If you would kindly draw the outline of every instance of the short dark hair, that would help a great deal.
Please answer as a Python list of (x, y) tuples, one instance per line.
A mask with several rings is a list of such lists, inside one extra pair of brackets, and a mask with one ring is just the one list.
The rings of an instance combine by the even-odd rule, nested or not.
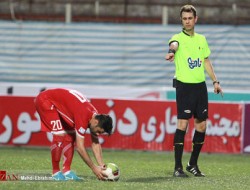
[(197, 14), (196, 15), (196, 10), (194, 6), (192, 5), (185, 5), (181, 7), (180, 12), (180, 17), (182, 17), (182, 13), (185, 12), (192, 12), (195, 18)]
[(99, 120), (98, 121), (98, 126), (104, 129), (104, 131), (110, 135), (112, 131), (113, 127), (113, 123), (112, 119), (109, 115), (105, 114), (97, 114), (96, 116), (95, 114), (95, 119)]

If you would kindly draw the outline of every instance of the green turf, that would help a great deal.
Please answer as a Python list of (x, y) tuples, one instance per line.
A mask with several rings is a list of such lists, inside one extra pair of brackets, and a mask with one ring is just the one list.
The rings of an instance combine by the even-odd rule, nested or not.
[[(122, 190), (126, 190), (130, 189), (137, 190), (162, 190), (192, 190), (196, 189), (203, 190), (212, 190), (217, 189), (221, 190), (230, 189), (235, 190), (250, 189), (250, 155), (206, 154), (201, 154), (199, 164), (201, 170), (206, 174), (206, 178), (201, 178), (193, 177), (190, 173), (189, 178), (176, 178), (172, 177), (173, 169), (173, 153), (161, 152), (146, 152), (124, 151), (118, 151), (104, 150), (103, 154), (106, 162), (114, 162), (120, 167), (121, 175), (119, 182), (108, 182), (98, 181), (88, 167), (82, 161), (76, 152), (73, 162), (72, 168), (78, 175), (83, 176), (85, 180), (81, 182), (74, 182), (70, 181), (64, 182), (40, 181), (12, 181), (0, 182), (0, 189), (9, 190), (9, 189), (28, 190), (66, 189), (69, 190), (74, 189), (109, 190), (113, 189)], [(5, 148), (0, 148), (0, 170), (5, 170), (10, 173), (14, 171), (31, 171), (35, 173), (40, 171), (50, 173), (51, 167), (49, 149)], [(185, 153), (182, 162), (186, 164), (190, 155), (189, 153)]]

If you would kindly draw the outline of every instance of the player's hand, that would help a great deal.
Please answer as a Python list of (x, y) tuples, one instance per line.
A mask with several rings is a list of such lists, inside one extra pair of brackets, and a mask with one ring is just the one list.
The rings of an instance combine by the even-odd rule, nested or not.
[(223, 92), (221, 87), (220, 84), (216, 83), (214, 85), (214, 93), (219, 94), (220, 92), (222, 99), (223, 97)]
[(167, 60), (171, 62), (175, 61), (174, 60), (174, 55), (176, 54), (172, 53), (167, 53), (166, 57), (164, 58)]
[(108, 177), (106, 175), (101, 172), (103, 171), (102, 167), (98, 166), (95, 166), (93, 170), (93, 172), (99, 180), (104, 180)]

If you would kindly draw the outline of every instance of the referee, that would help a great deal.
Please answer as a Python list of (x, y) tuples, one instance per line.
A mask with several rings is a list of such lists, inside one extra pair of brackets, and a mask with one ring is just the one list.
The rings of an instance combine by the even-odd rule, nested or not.
[(210, 51), (206, 38), (202, 34), (195, 33), (194, 28), (198, 18), (196, 14), (196, 10), (194, 6), (190, 5), (184, 5), (180, 11), (180, 17), (183, 28), (182, 32), (174, 35), (169, 41), (169, 50), (165, 58), (169, 61), (175, 63), (175, 77), (173, 85), (176, 87), (176, 93), (177, 115), (178, 118), (177, 127), (174, 138), (175, 166), (173, 176), (178, 177), (189, 177), (183, 170), (182, 159), (186, 130), (190, 119), (194, 116), (194, 122), (195, 132), (193, 138), (193, 150), (189, 161), (185, 169), (197, 177), (204, 177), (205, 175), (200, 171), (197, 163), (200, 152), (204, 143), (206, 127), (206, 120), (208, 117), (208, 100), (207, 87), (205, 81), (206, 77), (204, 71), (205, 69), (212, 81), (214, 88), (214, 92), (218, 94), (219, 92), (223, 97), (223, 92), (220, 83), (217, 79), (213, 69), (212, 63), (209, 59)]

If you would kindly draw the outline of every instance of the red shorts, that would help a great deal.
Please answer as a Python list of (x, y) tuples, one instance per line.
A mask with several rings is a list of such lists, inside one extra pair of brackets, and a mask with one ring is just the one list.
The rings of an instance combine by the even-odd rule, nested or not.
[(41, 125), (41, 131), (50, 132), (54, 134), (62, 134), (66, 132), (74, 132), (75, 130), (70, 126), (66, 123), (62, 117), (58, 112), (56, 108), (46, 97), (46, 95), (43, 95), (42, 93), (40, 94), (39, 94), (35, 100), (35, 104), (37, 112), (39, 113)]

